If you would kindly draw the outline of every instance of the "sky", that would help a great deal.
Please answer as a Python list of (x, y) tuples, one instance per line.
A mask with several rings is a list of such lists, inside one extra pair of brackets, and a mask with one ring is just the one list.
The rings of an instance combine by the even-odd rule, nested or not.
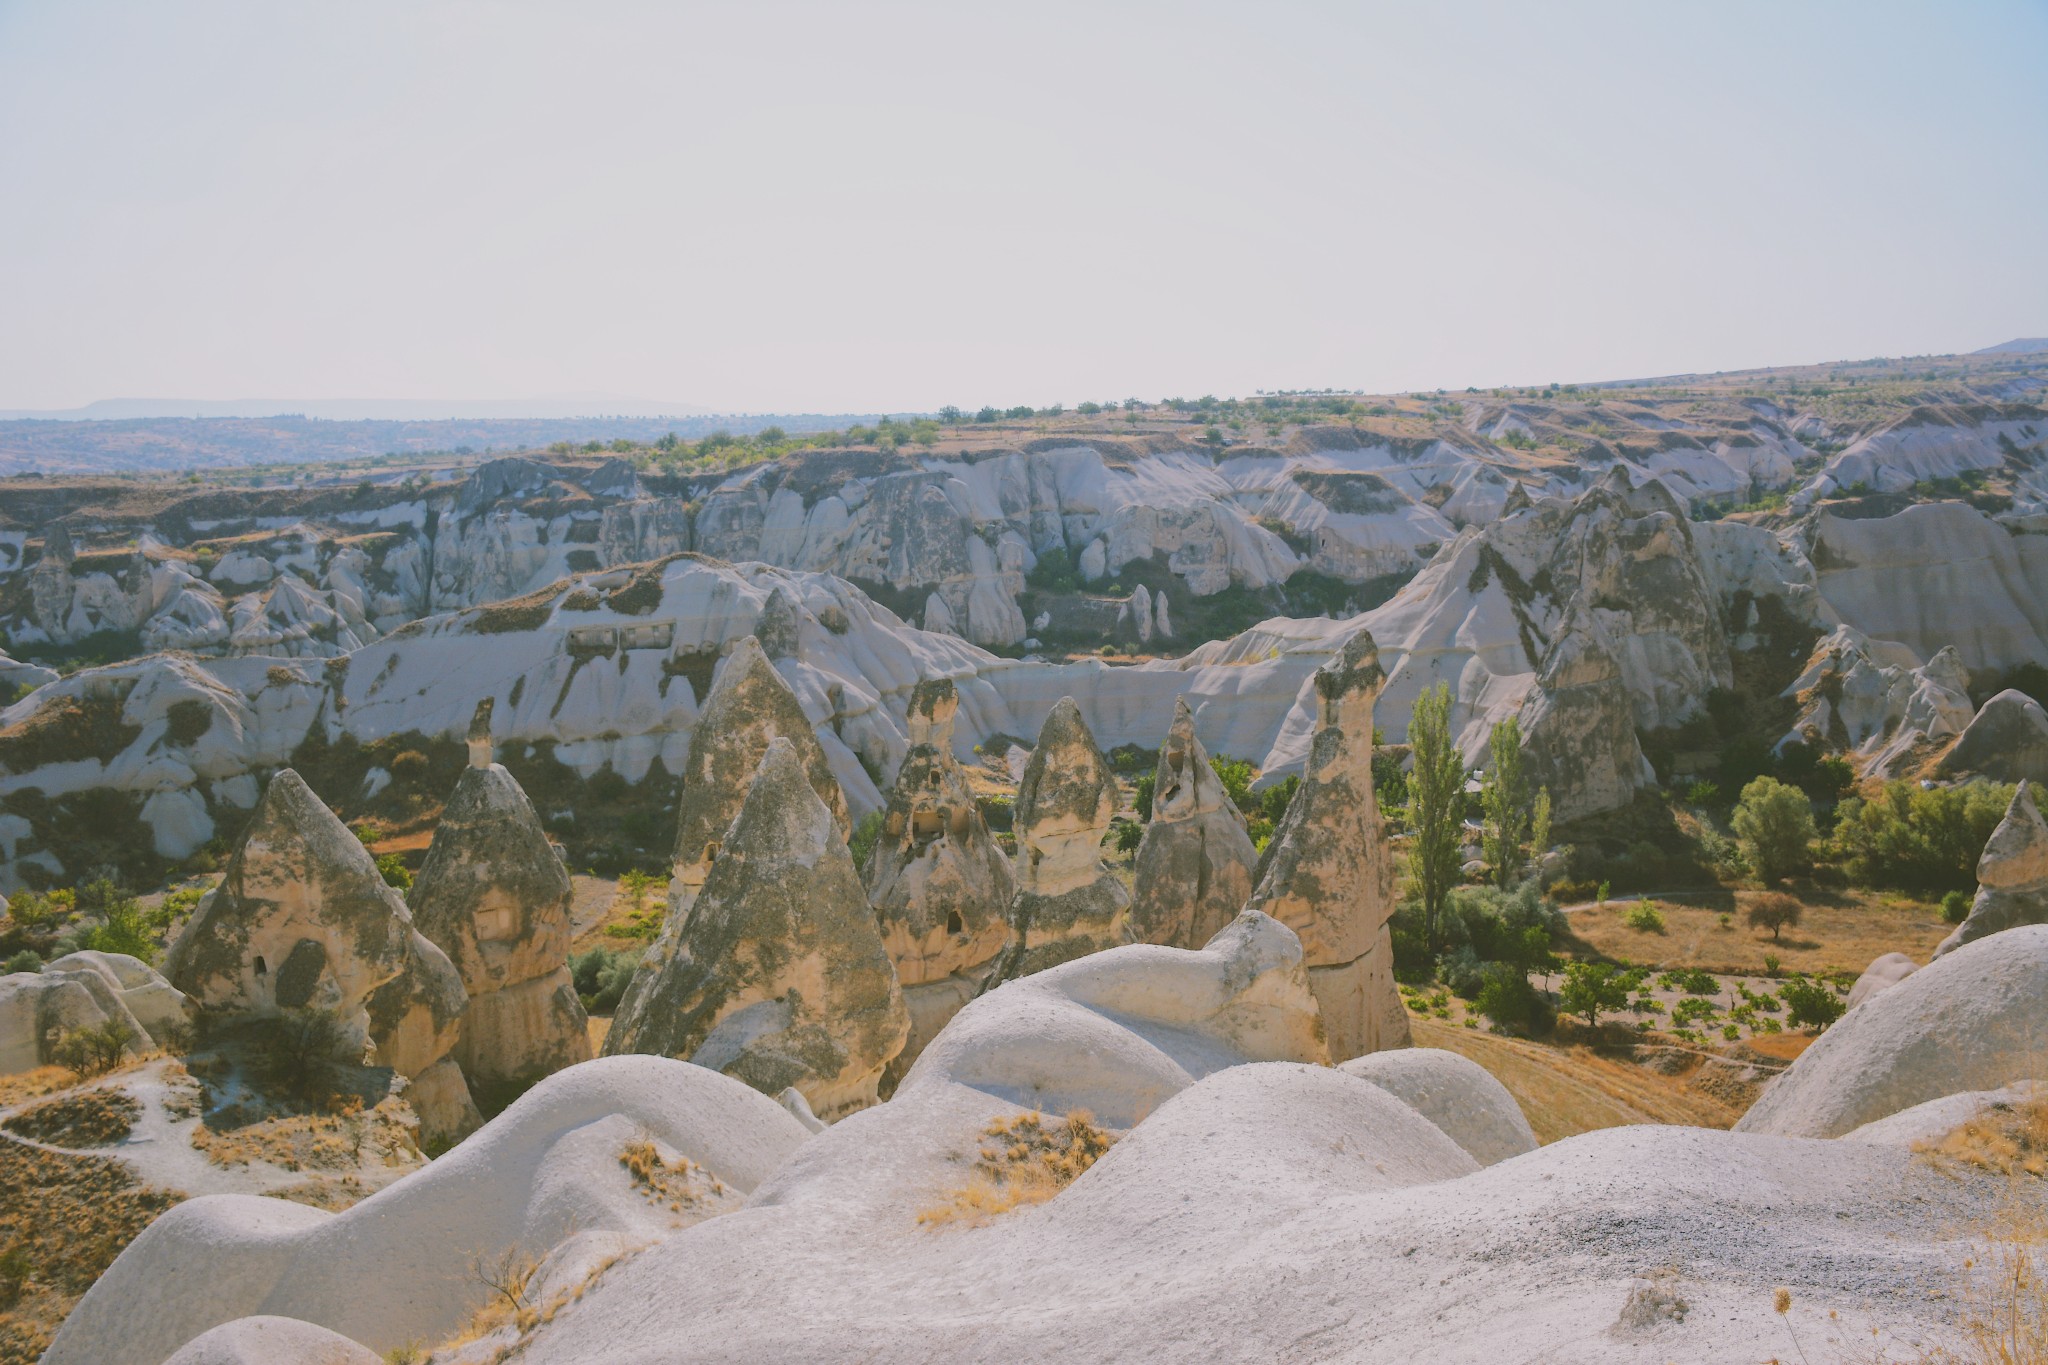
[(114, 397), (575, 401), (634, 398), (735, 412), (894, 411), (1328, 387), (1378, 391), (1580, 381), (1975, 348), (2048, 331), (2048, 0), (1935, 3), (1287, 3), (627, 3), (0, 0), (0, 408), (63, 408)]

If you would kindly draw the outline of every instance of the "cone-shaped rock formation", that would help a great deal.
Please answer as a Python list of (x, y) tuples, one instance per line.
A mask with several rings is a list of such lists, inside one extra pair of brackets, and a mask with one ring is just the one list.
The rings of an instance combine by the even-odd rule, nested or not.
[(1014, 806), (1014, 829), (1019, 851), (1018, 891), (1010, 912), (1012, 937), (988, 979), (991, 986), (1129, 941), (1129, 893), (1101, 858), (1101, 841), (1118, 809), (1120, 794), (1113, 774), (1072, 698), (1064, 696), (1050, 711), (1024, 771)]
[(1250, 906), (1278, 919), (1299, 934), (1333, 1062), (1409, 1042), (1407, 1017), (1394, 983), (1389, 919), (1394, 907), (1391, 863), (1372, 783), (1373, 704), (1385, 680), (1372, 636), (1362, 629), (1312, 678), (1317, 700), (1316, 725), (1301, 784), (1264, 853)]
[(1175, 714), (1156, 768), (1152, 813), (1137, 853), (1131, 912), (1131, 932), (1138, 941), (1185, 948), (1200, 948), (1230, 923), (1251, 896), (1257, 855), (1242, 816), (1224, 788), (1195, 732), (1193, 716), (1184, 698), (1176, 701)]
[(951, 750), (958, 697), (950, 679), (919, 681), (908, 708), (909, 747), (890, 794), (878, 844), (868, 864), (866, 881), (884, 944), (896, 968), (912, 1021), (911, 1038), (891, 1068), (900, 1073), (976, 990), (1009, 935), (1008, 911), (1017, 887), (1013, 868), (985, 823)]
[(678, 919), (704, 881), (772, 739), (789, 739), (812, 787), (843, 829), (846, 823), (846, 802), (813, 727), (794, 692), (773, 666), (755, 636), (742, 637), (724, 663), (697, 719), (682, 776), (671, 890), (671, 923)]
[(166, 977), (205, 1011), (262, 1017), (304, 1007), (330, 1013), (348, 1038), (373, 1045), (372, 1060), (412, 1079), (410, 1098), (428, 1140), (451, 1141), (474, 1127), (479, 1119), (453, 1055), (466, 1003), (461, 977), (440, 949), (418, 932), (404, 901), (382, 880), (368, 851), (292, 769), (283, 769), (272, 778), (225, 870), (222, 882), (182, 930), (166, 958)]
[(409, 900), (419, 930), (444, 951), (459, 973), (470, 999), (457, 1054), (466, 1077), (477, 1086), (520, 1088), (591, 1056), (586, 1018), (569, 973), (571, 882), (520, 785), (504, 767), (491, 762), (487, 730), (448, 802)]
[(605, 1052), (672, 1055), (729, 1074), (772, 1096), (793, 1085), (826, 1120), (874, 1102), (882, 1070), (902, 1047), (910, 1028), (903, 997), (837, 819), (815, 790), (796, 748), (786, 737), (771, 740), (739, 811), (670, 954), (621, 1010), (606, 1041)]

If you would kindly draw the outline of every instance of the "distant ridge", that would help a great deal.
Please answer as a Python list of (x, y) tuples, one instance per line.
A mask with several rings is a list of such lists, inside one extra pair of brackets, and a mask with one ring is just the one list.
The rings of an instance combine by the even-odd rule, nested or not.
[(628, 417), (692, 417), (710, 415), (711, 409), (691, 404), (596, 394), (523, 400), (395, 399), (200, 400), (186, 399), (122, 398), (99, 400), (77, 408), (42, 410), (0, 410), (0, 420), (111, 421), (163, 418), (261, 418), (295, 416), (328, 421), (557, 420)]
[(1976, 355), (2007, 354), (2028, 354), (2048, 352), (2048, 337), (2016, 339), (1984, 348), (1972, 353)]

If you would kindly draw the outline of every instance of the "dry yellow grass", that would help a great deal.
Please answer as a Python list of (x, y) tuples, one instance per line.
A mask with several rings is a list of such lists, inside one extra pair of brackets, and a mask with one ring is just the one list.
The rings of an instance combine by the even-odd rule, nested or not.
[[(1570, 935), (1598, 954), (1660, 969), (1694, 967), (1726, 975), (1765, 975), (1768, 955), (1777, 957), (1781, 971), (1825, 975), (1838, 972), (1859, 973), (1881, 954), (1898, 950), (1924, 963), (1952, 927), (1942, 922), (1938, 906), (1897, 897), (1852, 892), (1826, 902), (1805, 901), (1800, 924), (1785, 929), (1776, 943), (1767, 932), (1751, 930), (1744, 921), (1749, 900), (1761, 893), (1737, 892), (1730, 904), (1715, 908), (1658, 901), (1667, 928), (1663, 934), (1628, 928), (1624, 919), (1632, 903), (1616, 902), (1570, 913)], [(1720, 927), (1723, 913), (1729, 915), (1732, 927)]]
[(956, 1224), (979, 1226), (1012, 1209), (1049, 1201), (1106, 1153), (1116, 1138), (1096, 1126), (1088, 1111), (1074, 1110), (1064, 1118), (1049, 1121), (1037, 1111), (992, 1123), (986, 1128), (973, 1175), (967, 1183), (945, 1193), (940, 1202), (919, 1213), (918, 1222), (929, 1227)]
[(385, 1100), (372, 1109), (330, 1114), (310, 1114), (275, 1117), (218, 1132), (202, 1123), (193, 1129), (190, 1143), (214, 1164), (228, 1168), (261, 1160), (288, 1170), (355, 1171), (368, 1159), (398, 1166), (419, 1160), (415, 1126), (405, 1121), (410, 1112), (397, 1100)]
[(1937, 1165), (2014, 1176), (2040, 1177), (2048, 1174), (2048, 1096), (2038, 1096), (2019, 1103), (1988, 1108), (1938, 1140), (1916, 1144), (1915, 1151)]
[(654, 1204), (665, 1204), (673, 1212), (681, 1212), (710, 1199), (722, 1197), (728, 1192), (724, 1184), (689, 1158), (680, 1156), (673, 1163), (663, 1160), (653, 1141), (644, 1138), (628, 1144), (620, 1151), (619, 1162), (627, 1171), (637, 1192)]
[(126, 1164), (103, 1157), (51, 1153), (0, 1136), (0, 1365), (29, 1365), (39, 1357), (60, 1322), (102, 1271), (154, 1217), (184, 1199), (183, 1194), (140, 1185)]
[(1674, 1124), (1719, 1128), (1731, 1127), (1743, 1111), (1690, 1087), (1683, 1077), (1666, 1076), (1637, 1065), (1604, 1057), (1585, 1047), (1557, 1047), (1446, 1025), (1434, 1020), (1410, 1016), (1414, 1045), (1451, 1050), (1484, 1066), (1515, 1097), (1540, 1142), (1549, 1143), (1585, 1131), (1632, 1124)]

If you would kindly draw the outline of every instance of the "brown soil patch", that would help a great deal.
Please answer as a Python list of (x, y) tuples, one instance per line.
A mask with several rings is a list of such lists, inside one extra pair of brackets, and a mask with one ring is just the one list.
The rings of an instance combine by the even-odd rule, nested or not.
[(1788, 1062), (1794, 1060), (1816, 1040), (1818, 1034), (1802, 1032), (1787, 1032), (1775, 1035), (1760, 1034), (1751, 1036), (1745, 1040), (1747, 1047), (1767, 1057)]
[(1721, 911), (1660, 900), (1657, 904), (1667, 926), (1663, 933), (1628, 928), (1624, 918), (1637, 902), (1619, 902), (1571, 912), (1568, 919), (1571, 940), (1598, 955), (1660, 969), (1695, 967), (1724, 975), (1768, 975), (1766, 956), (1776, 956), (1780, 973), (1858, 974), (1878, 956), (1898, 950), (1924, 963), (1952, 927), (1943, 922), (1937, 905), (1865, 892), (1803, 897), (1801, 923), (1783, 930), (1776, 943), (1768, 932), (1749, 928), (1744, 918), (1750, 901), (1762, 892), (1737, 892), (1728, 928), (1721, 927)]
[(305, 1114), (271, 1118), (218, 1132), (202, 1123), (192, 1131), (191, 1144), (217, 1166), (232, 1167), (262, 1161), (292, 1171), (357, 1171), (366, 1160), (378, 1160), (387, 1166), (418, 1162), (417, 1129), (408, 1109), (397, 1099), (387, 1099), (371, 1109), (337, 1114)]
[(1632, 1124), (1674, 1124), (1718, 1128), (1731, 1127), (1743, 1110), (1703, 1093), (1690, 1083), (1691, 1074), (1666, 1075), (1634, 1063), (1603, 1056), (1586, 1047), (1554, 1047), (1410, 1016), (1415, 1045), (1451, 1050), (1482, 1065), (1511, 1092), (1543, 1144), (1595, 1129)]

